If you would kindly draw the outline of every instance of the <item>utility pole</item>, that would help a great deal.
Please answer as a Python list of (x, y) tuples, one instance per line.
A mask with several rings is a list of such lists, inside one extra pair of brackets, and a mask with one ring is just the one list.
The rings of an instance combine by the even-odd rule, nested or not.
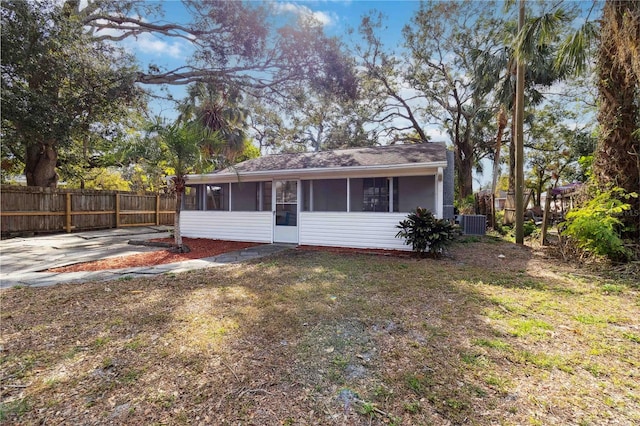
[[(515, 168), (515, 239), (517, 244), (523, 244), (524, 240), (524, 201), (523, 197), (524, 189), (524, 139), (523, 125), (524, 121), (524, 78), (525, 70), (524, 59), (522, 49), (517, 58), (516, 92), (515, 137), (514, 141), (516, 145), (515, 154), (516, 167)], [(525, 19), (525, 0), (520, 0), (519, 5), (519, 20), (518, 25), (519, 33), (523, 30)]]

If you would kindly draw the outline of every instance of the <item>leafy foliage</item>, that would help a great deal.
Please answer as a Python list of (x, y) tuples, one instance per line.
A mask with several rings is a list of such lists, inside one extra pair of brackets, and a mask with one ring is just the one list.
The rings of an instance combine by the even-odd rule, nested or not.
[(66, 159), (58, 154), (61, 147), (74, 152), (74, 157), (88, 162), (93, 147), (101, 143), (121, 138), (128, 124), (131, 111), (141, 107), (142, 92), (134, 86), (135, 70), (131, 65), (133, 61), (124, 51), (102, 42), (92, 40), (74, 20), (70, 19), (65, 8), (52, 1), (33, 2), (15, 1), (3, 1), (1, 10), (2, 26), (2, 118), (3, 158), (8, 160), (7, 165), (24, 164), (28, 185), (56, 187), (58, 177), (55, 167)]
[(526, 151), (528, 169), (527, 186), (534, 190), (535, 205), (541, 205), (540, 195), (547, 186), (557, 186), (562, 182), (585, 181), (588, 163), (580, 163), (580, 158), (592, 155), (596, 146), (596, 140), (592, 133), (592, 127), (594, 123), (579, 124), (579, 111), (569, 109), (565, 103), (549, 101), (546, 105), (531, 112), (524, 143)]
[(65, 180), (66, 187), (103, 190), (131, 191), (131, 184), (122, 174), (117, 168), (94, 168), (89, 170), (82, 176), (83, 182), (79, 182), (78, 180), (70, 179)]
[(396, 234), (396, 238), (404, 238), (406, 246), (411, 244), (414, 252), (421, 254), (427, 253), (440, 254), (444, 248), (455, 236), (453, 225), (448, 220), (438, 219), (426, 208), (417, 207), (416, 210), (408, 215), (406, 220), (401, 221), (396, 227), (401, 230)]
[[(605, 1), (600, 32), (600, 44), (597, 63), (599, 102), (598, 120), (601, 130), (592, 170), (595, 180), (600, 188), (604, 190), (612, 186), (620, 187), (628, 192), (636, 192), (640, 186), (640, 96), (640, 61), (638, 53), (640, 48), (640, 2), (631, 2)], [(640, 215), (628, 215), (620, 218), (627, 228), (626, 236), (636, 240), (640, 239)], [(640, 199), (628, 200), (635, 211), (640, 210)]]
[(497, 16), (495, 5), (467, 1), (463, 2), (424, 2), (409, 24), (404, 27), (405, 46), (409, 52), (409, 69), (406, 78), (413, 88), (429, 101), (421, 115), (433, 123), (439, 124), (448, 136), (454, 147), (456, 172), (459, 200), (473, 193), (472, 182), (472, 170), (488, 152), (487, 142), (491, 141), (478, 125), (482, 120), (482, 112), (489, 108), (490, 91), (481, 89), (478, 80), (483, 78), (483, 73), (478, 70), (478, 61), (473, 60), (477, 52), (493, 52), (500, 47), (500, 33), (504, 25), (503, 19)]
[(580, 249), (598, 256), (605, 256), (612, 260), (629, 260), (633, 253), (625, 245), (620, 233), (624, 230), (624, 225), (621, 219), (631, 209), (631, 205), (626, 201), (639, 196), (635, 193), (628, 194), (619, 187), (608, 191), (600, 192), (582, 207), (571, 211), (567, 215), (567, 220), (563, 223), (565, 227), (563, 234), (573, 240)]
[(194, 170), (197, 164), (201, 163), (203, 156), (203, 149), (219, 138), (218, 132), (211, 132), (204, 128), (200, 119), (189, 122), (178, 120), (172, 124), (166, 126), (158, 125), (155, 130), (158, 143), (161, 144), (162, 152), (168, 166), (174, 170), (174, 174), (171, 178), (176, 196), (176, 207), (174, 219), (174, 236), (176, 249), (181, 253), (189, 250), (183, 246), (180, 225), (180, 216), (182, 200), (186, 182), (186, 175)]
[[(130, 116), (133, 109), (142, 109), (144, 98), (140, 85), (191, 84), (213, 84), (231, 89), (218, 92), (209, 105), (200, 105), (211, 113), (203, 118), (210, 129), (219, 132), (226, 143), (234, 142), (234, 151), (245, 142), (241, 134), (220, 125), (219, 119), (243, 121), (243, 117), (225, 117), (227, 102), (235, 103), (240, 94), (279, 100), (292, 96), (292, 88), (305, 87), (340, 98), (353, 98), (357, 90), (352, 65), (336, 38), (327, 37), (319, 23), (288, 14), (286, 20), (275, 6), (253, 2), (184, 1), (190, 19), (179, 24), (166, 15), (161, 3), (133, 0), (80, 1), (76, 0), (42, 0), (36, 1), (8, 0), (2, 2), (2, 169), (7, 176), (19, 172), (24, 165), (29, 185), (56, 187), (59, 176), (66, 180), (70, 177), (83, 181), (86, 169), (113, 166), (102, 162), (120, 140), (126, 140), (126, 131), (132, 127)], [(138, 69), (134, 60), (118, 43), (141, 35), (155, 35), (174, 39), (194, 49), (194, 54), (186, 64), (175, 69), (166, 69), (151, 63), (147, 70)]]

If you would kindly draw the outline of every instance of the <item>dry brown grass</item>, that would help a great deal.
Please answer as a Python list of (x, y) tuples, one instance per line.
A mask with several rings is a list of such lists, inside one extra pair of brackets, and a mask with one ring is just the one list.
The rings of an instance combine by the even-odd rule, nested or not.
[(155, 278), (32, 289), (11, 289), (2, 292), (1, 343), (2, 404), (0, 414), (4, 421), (21, 424), (236, 424), (266, 425), (345, 424), (481, 424), (637, 424), (640, 420), (640, 299), (638, 289), (627, 283), (586, 273), (544, 257), (541, 252), (486, 238), (479, 242), (458, 243), (445, 260), (413, 259), (356, 254), (341, 254), (296, 250), (252, 263)]

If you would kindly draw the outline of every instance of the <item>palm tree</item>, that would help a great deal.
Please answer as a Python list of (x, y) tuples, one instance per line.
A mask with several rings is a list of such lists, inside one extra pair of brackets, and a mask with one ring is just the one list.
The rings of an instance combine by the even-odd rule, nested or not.
[(165, 153), (165, 160), (174, 171), (172, 181), (176, 196), (176, 206), (174, 224), (175, 249), (180, 252), (188, 251), (188, 247), (183, 245), (180, 229), (180, 212), (188, 174), (223, 167), (233, 163), (237, 155), (243, 151), (245, 142), (246, 112), (238, 105), (241, 99), (238, 92), (229, 93), (217, 90), (217, 85), (200, 83), (189, 87), (188, 98), (178, 107), (180, 115), (172, 125), (156, 127), (158, 135), (163, 145)]
[(188, 96), (178, 107), (180, 121), (187, 122), (195, 121), (199, 122), (205, 132), (212, 133), (217, 133), (218, 137), (209, 144), (203, 147), (207, 151), (209, 156), (220, 155), (229, 163), (233, 163), (236, 155), (243, 151), (246, 135), (248, 111), (241, 106), (242, 96), (238, 90), (228, 88), (212, 83), (196, 83), (188, 87)]
[[(604, 6), (600, 30), (600, 46), (598, 52), (598, 76), (599, 104), (598, 121), (601, 128), (600, 137), (594, 158), (594, 174), (597, 184), (603, 189), (609, 189), (613, 186), (618, 186), (628, 192), (640, 192), (640, 105), (638, 98), (640, 85), (640, 2), (607, 0)], [(640, 235), (640, 214), (622, 216), (623, 223), (635, 231), (628, 232), (628, 236), (637, 239)], [(640, 199), (636, 198), (633, 202), (633, 211), (640, 212)]]
[(168, 166), (174, 170), (174, 174), (171, 178), (176, 196), (174, 227), (175, 250), (182, 253), (190, 251), (183, 244), (180, 227), (180, 216), (182, 204), (182, 199), (186, 185), (186, 175), (194, 171), (203, 160), (202, 151), (203, 147), (216, 141), (218, 134), (206, 132), (197, 122), (185, 122), (178, 120), (170, 125), (156, 127), (157, 135), (160, 139), (164, 153), (164, 158)]
[[(491, 52), (480, 52), (477, 58), (479, 62), (478, 72), (483, 76), (478, 79), (477, 91), (496, 90), (497, 112), (496, 116), (498, 127), (495, 147), (492, 187), (494, 192), (498, 177), (500, 152), (503, 132), (508, 122), (506, 111), (511, 111), (511, 126), (509, 152), (509, 190), (513, 192), (515, 185), (515, 138), (516, 70), (516, 58), (523, 57), (525, 64), (525, 105), (538, 105), (545, 99), (539, 88), (549, 86), (568, 77), (571, 72), (582, 70), (585, 57), (586, 44), (589, 40), (590, 33), (584, 37), (576, 36), (569, 38), (569, 42), (562, 43), (562, 34), (571, 20), (571, 13), (557, 7), (549, 12), (527, 19), (522, 30), (518, 32), (513, 22), (506, 22), (504, 36), (505, 42), (501, 49)], [(505, 216), (505, 221), (514, 221), (514, 217)], [(590, 30), (590, 26), (586, 25), (582, 30)]]

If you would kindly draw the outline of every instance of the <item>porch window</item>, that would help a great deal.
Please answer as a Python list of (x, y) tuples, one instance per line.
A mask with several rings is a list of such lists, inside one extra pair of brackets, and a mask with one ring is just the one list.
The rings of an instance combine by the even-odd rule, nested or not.
[(224, 211), (229, 209), (229, 184), (209, 184), (205, 185), (206, 191), (206, 210), (219, 211), (221, 210)]
[[(399, 212), (399, 197), (398, 178), (364, 178), (362, 179), (351, 179), (350, 194), (351, 198), (350, 203), (351, 211), (378, 212)], [(391, 201), (393, 201), (393, 208), (391, 208)], [(393, 190), (390, 189), (393, 183)], [(390, 192), (392, 197), (390, 199)]]
[(389, 212), (389, 181), (385, 178), (365, 178), (363, 181), (363, 211), (376, 212)]

